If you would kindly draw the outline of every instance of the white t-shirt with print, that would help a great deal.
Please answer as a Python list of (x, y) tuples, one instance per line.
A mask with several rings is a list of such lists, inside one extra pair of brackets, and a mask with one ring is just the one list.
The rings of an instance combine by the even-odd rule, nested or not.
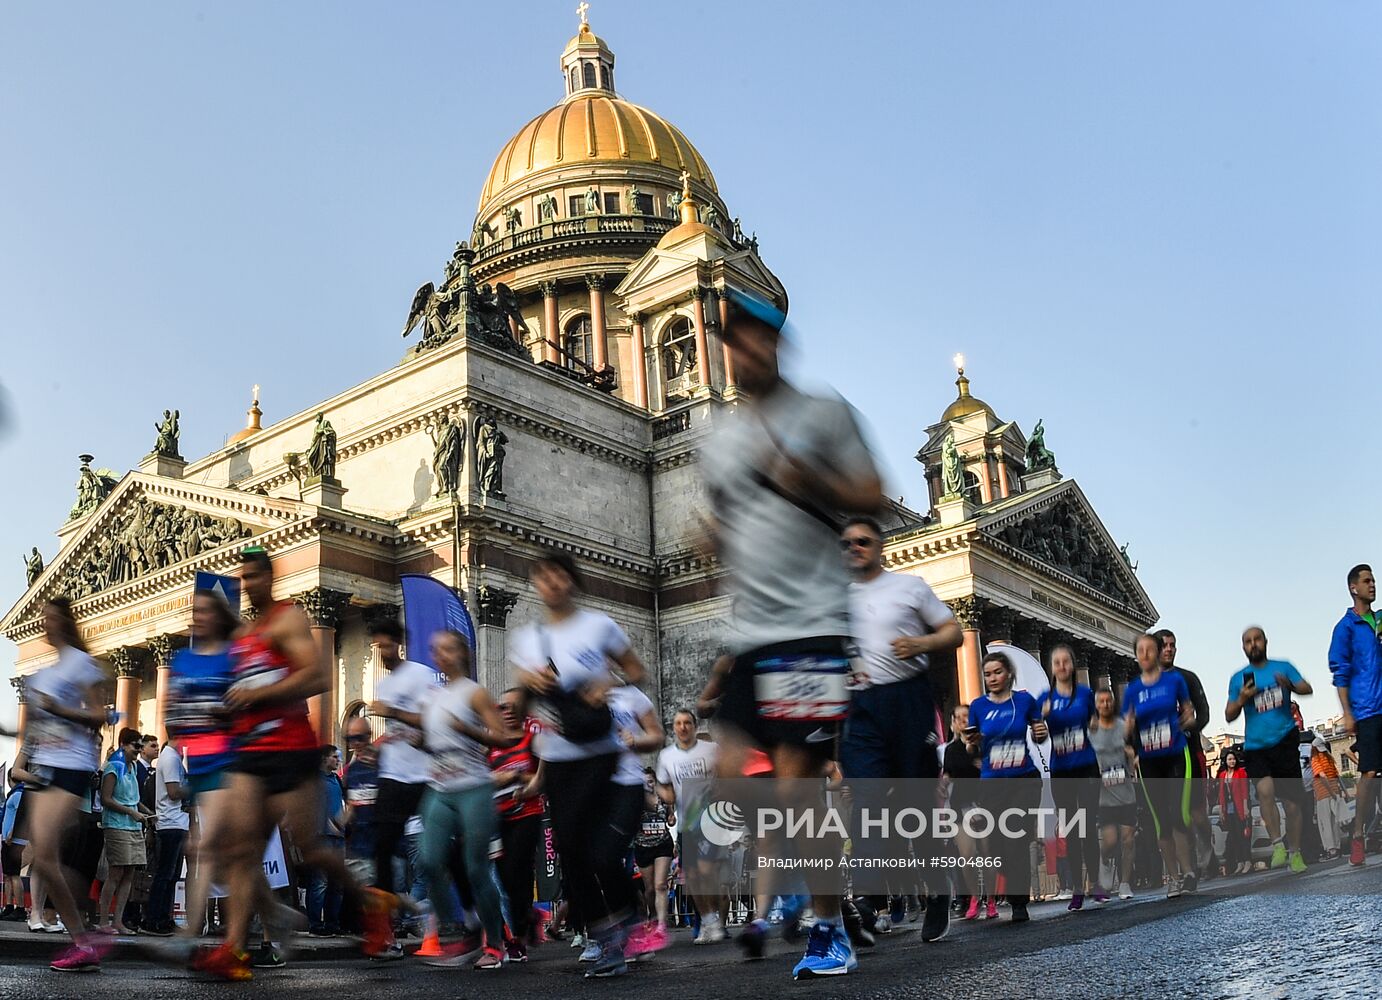
[[(550, 658), (557, 671), (559, 684), (564, 691), (574, 691), (593, 681), (611, 680), (610, 660), (623, 655), (632, 647), (626, 633), (606, 614), (579, 608), (571, 616), (557, 623), (529, 623), (514, 631), (509, 643), (509, 661), (516, 668), (532, 671), (539, 671)], [(568, 741), (558, 733), (545, 730), (535, 738), (535, 752), (540, 759), (558, 762), (587, 759), (622, 750), (612, 725), (609, 738), (579, 744)]]
[(671, 786), (678, 805), (683, 807), (687, 805), (684, 787), (688, 781), (704, 787), (714, 775), (718, 746), (713, 742), (699, 738), (689, 749), (684, 749), (675, 742), (659, 751), (655, 771), (655, 779), (659, 784)]
[(164, 745), (155, 765), (155, 805), (157, 830), (188, 830), (190, 825), (190, 813), (183, 808), (183, 802), (169, 799), (166, 786), (171, 783), (179, 784), (185, 796), (188, 790), (186, 773), (180, 753), (172, 745)]
[(493, 779), (488, 763), (488, 748), (455, 728), (454, 721), (458, 720), (475, 729), (483, 728), (483, 722), (471, 705), (479, 685), (468, 678), (462, 677), (439, 689), (421, 707), (423, 728), (430, 757), (430, 787), (439, 791), (457, 791), (489, 784)]
[[(443, 682), (437, 672), (425, 664), (404, 660), (380, 680), (376, 688), (375, 699), (403, 712), (420, 713), (425, 702), (439, 693)], [(426, 782), (431, 764), (428, 755), (419, 747), (413, 746), (407, 739), (418, 732), (415, 728), (395, 718), (385, 720), (385, 733), (389, 737), (380, 747), (378, 769), (379, 778), (410, 784)]]
[(923, 636), (934, 632), (954, 618), (952, 613), (920, 576), (884, 571), (872, 580), (851, 582), (849, 590), (850, 600), (851, 631), (871, 684), (880, 685), (909, 679), (923, 674), (928, 666), (926, 654), (902, 661), (893, 654), (892, 643), (896, 638)]
[(81, 694), (87, 688), (104, 680), (106, 675), (89, 655), (67, 646), (60, 653), (57, 662), (24, 677), (28, 708), (26, 738), (31, 749), (30, 760), (33, 764), (80, 771), (96, 771), (98, 766), (95, 732), (85, 726), (46, 712), (39, 705), (37, 695), (46, 695), (59, 705), (70, 708), (80, 707)]
[[(616, 733), (629, 732), (636, 738), (643, 733), (639, 718), (654, 710), (653, 703), (643, 691), (633, 685), (624, 685), (611, 690), (608, 703), (613, 717)], [(616, 784), (623, 786), (640, 786), (643, 782), (643, 765), (640, 755), (635, 751), (624, 747), (621, 740), (620, 760), (612, 780)]]

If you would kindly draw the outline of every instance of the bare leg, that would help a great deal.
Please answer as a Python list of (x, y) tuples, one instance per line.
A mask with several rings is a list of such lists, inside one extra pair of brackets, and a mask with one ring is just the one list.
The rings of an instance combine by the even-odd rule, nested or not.
[(652, 867), (653, 877), (654, 910), (658, 925), (664, 928), (667, 926), (668, 912), (668, 903), (666, 889), (671, 859), (667, 857), (660, 857), (655, 859)]
[(137, 866), (118, 866), (120, 874), (116, 884), (114, 913), (112, 917), (112, 926), (121, 933), (134, 933), (124, 924), (123, 916), (132, 888)]
[(1360, 839), (1364, 837), (1367, 825), (1371, 818), (1373, 809), (1373, 797), (1375, 789), (1376, 772), (1363, 772), (1360, 776), (1357, 787), (1355, 819), (1353, 825), (1353, 836)]
[(1136, 839), (1136, 827), (1119, 826), (1119, 834), (1121, 851), (1120, 866), (1120, 879), (1132, 884)]
[(33, 865), (74, 942), (84, 927), (82, 915), (60, 860), (59, 849), (66, 831), (78, 821), (80, 797), (54, 787), (32, 794), (29, 818), (34, 854)]
[(1298, 801), (1294, 798), (1290, 798), (1285, 801), (1287, 836), (1288, 849), (1294, 852), (1300, 851), (1302, 846), (1302, 840), (1303, 812)]
[(1274, 782), (1272, 778), (1267, 777), (1258, 780), (1256, 784), (1262, 820), (1270, 839), (1274, 843), (1280, 840), (1282, 835), (1280, 817), (1276, 805)]
[[(770, 754), (774, 767), (774, 773), (778, 779), (804, 785), (807, 779), (819, 779), (824, 768), (819, 756), (806, 747), (783, 744), (774, 748)], [(805, 846), (815, 855), (822, 858), (828, 857), (833, 861), (838, 860), (842, 845), (836, 837), (825, 836), (802, 840), (801, 846)], [(817, 918), (831, 920), (839, 917), (841, 912), (841, 897), (838, 892), (831, 894), (813, 894), (812, 901)], [(808, 807), (816, 806), (815, 800), (801, 805)]]
[(227, 811), (222, 867), (226, 873), (227, 891), (225, 946), (244, 952), (250, 919), (263, 881), (262, 857), (273, 822), (266, 810), (262, 784), (256, 777), (242, 773), (231, 773), (225, 790), (235, 803), (235, 808)]

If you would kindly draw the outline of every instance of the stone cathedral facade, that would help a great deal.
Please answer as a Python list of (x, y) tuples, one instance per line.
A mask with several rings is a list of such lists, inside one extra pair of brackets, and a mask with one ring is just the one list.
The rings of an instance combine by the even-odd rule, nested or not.
[[(82, 461), (78, 504), (58, 532), (59, 548), (0, 623), (19, 648), (15, 684), (22, 706), (23, 676), (51, 657), (37, 626), (43, 600), (60, 592), (72, 596), (91, 650), (112, 667), (114, 704), (146, 730), (161, 727), (156, 700), (172, 653), (186, 639), (194, 572), (232, 573), (246, 538), (263, 544), (275, 559), (278, 589), (304, 607), (336, 683), (311, 706), (324, 739), (371, 700), (380, 669), (367, 639), (372, 617), (398, 614), (400, 573), (431, 573), (463, 594), (477, 625), (477, 677), (495, 691), (505, 685), (505, 631), (539, 611), (525, 579), (534, 555), (551, 547), (572, 553), (587, 576), (587, 602), (623, 624), (651, 671), (650, 691), (665, 715), (694, 696), (719, 648), (726, 606), (717, 586), (718, 569), (698, 554), (688, 530), (702, 502), (694, 463), (717, 411), (736, 402), (735, 374), (719, 336), (726, 288), (744, 289), (787, 306), (787, 294), (721, 194), (709, 166), (682, 132), (656, 113), (617, 96), (614, 54), (584, 21), (559, 58), (563, 98), (504, 142), (482, 187), (472, 231), (434, 281), (419, 287), (406, 320), (414, 345), (398, 365), (298, 413), (264, 425), (257, 397), (244, 428), (213, 454), (184, 461), (171, 431), (138, 467), (120, 477)], [(1156, 619), (1155, 610), (1076, 484), (1049, 467), (1029, 472), (1024, 435), (971, 395), (962, 373), (959, 396), (927, 434), (918, 457), (932, 495), (926, 512), (889, 505), (889, 568), (923, 574), (956, 610), (967, 636), (956, 665), (940, 664), (941, 686), (956, 696), (974, 692), (982, 642), (1008, 640), (1038, 653), (1055, 640), (1074, 640), (1090, 672), (1120, 679), (1130, 671), (1132, 637)], [(962, 494), (945, 494), (940, 476), (947, 439), (965, 467)]]

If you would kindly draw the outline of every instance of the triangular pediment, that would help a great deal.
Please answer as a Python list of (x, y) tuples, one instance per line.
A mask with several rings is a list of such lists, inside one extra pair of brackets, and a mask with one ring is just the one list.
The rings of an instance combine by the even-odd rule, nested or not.
[(1014, 497), (978, 515), (977, 530), (994, 548), (1032, 563), (1083, 588), (1112, 603), (1129, 608), (1139, 618), (1145, 618), (1150, 625), (1159, 615), (1126, 559), (1074, 480), (1065, 480), (1050, 486)]
[(61, 594), (78, 601), (129, 585), (152, 575), (214, 559), (217, 553), (242, 545), (246, 539), (312, 516), (316, 508), (304, 503), (134, 472), (127, 474), (60, 551), (0, 622), (0, 632), (34, 616), (44, 601)]
[(694, 241), (671, 248), (654, 247), (638, 260), (615, 289), (614, 294), (626, 300), (630, 311), (645, 311), (656, 306), (668, 294), (682, 292), (699, 284), (703, 269), (709, 267), (711, 280), (718, 286), (721, 278), (730, 285), (776, 300), (785, 300), (785, 294), (781, 284), (751, 249), (738, 249), (725, 253), (719, 245), (707, 239), (704, 246)]

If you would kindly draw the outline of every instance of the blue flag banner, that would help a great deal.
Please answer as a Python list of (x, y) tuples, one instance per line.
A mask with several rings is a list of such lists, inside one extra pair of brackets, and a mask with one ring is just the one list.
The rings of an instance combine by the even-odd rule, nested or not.
[(430, 653), (430, 638), (436, 631), (452, 628), (465, 636), (472, 652), (471, 674), (474, 678), (475, 629), (463, 600), (454, 589), (429, 576), (420, 574), (402, 574), (400, 578), (403, 594), (404, 615), (408, 659), (436, 668)]
[(224, 599), (234, 613), (238, 616), (241, 610), (241, 592), (240, 581), (238, 577), (216, 575), (208, 572), (199, 571), (195, 573), (194, 589), (211, 591), (216, 593)]

